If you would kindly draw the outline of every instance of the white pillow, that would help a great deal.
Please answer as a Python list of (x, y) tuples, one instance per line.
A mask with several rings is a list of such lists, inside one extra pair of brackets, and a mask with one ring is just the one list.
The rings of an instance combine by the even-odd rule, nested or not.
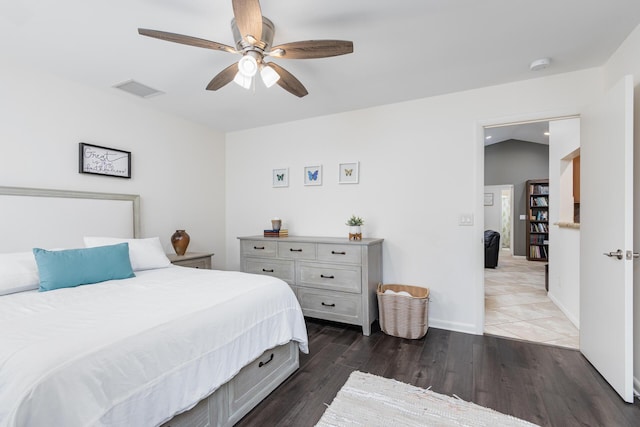
[(15, 293), (39, 288), (39, 276), (34, 256), (32, 252), (19, 252), (17, 253), (6, 253), (0, 254), (0, 295)]
[(151, 269), (164, 268), (172, 265), (165, 253), (158, 237), (142, 239), (130, 239), (106, 237), (88, 237), (84, 236), (84, 242), (86, 247), (106, 246), (125, 242), (129, 244), (129, 255), (133, 271), (147, 270)]

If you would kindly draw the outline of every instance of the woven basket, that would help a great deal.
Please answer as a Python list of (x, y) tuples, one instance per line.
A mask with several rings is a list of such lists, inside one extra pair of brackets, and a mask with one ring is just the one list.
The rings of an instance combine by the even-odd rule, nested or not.
[[(385, 285), (379, 284), (377, 294), (379, 309), (380, 325), (383, 332), (393, 336), (410, 339), (418, 339), (423, 337), (427, 333), (428, 327), (428, 313), (429, 289), (416, 286), (391, 284)], [(389, 289), (395, 292), (405, 291), (412, 296), (389, 294), (383, 293)]]

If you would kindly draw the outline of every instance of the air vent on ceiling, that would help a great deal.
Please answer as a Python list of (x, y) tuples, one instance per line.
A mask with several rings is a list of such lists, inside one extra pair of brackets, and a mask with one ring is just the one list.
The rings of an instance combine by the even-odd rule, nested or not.
[(129, 80), (124, 82), (114, 85), (114, 87), (122, 90), (131, 94), (144, 98), (148, 98), (162, 94), (163, 92), (145, 85), (134, 80)]

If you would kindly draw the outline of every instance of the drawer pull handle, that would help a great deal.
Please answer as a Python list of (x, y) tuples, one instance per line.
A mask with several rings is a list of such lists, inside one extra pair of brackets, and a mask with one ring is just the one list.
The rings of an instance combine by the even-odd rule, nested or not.
[(302, 249), (296, 249), (290, 248), (290, 252), (301, 252), (304, 250)]
[(326, 304), (325, 302), (320, 303), (323, 305), (321, 306), (331, 307), (335, 307), (335, 303), (330, 304)]
[(335, 277), (333, 275), (327, 276), (323, 274), (320, 275), (321, 278), (330, 279), (334, 279)]
[(274, 358), (274, 355), (275, 354), (271, 353), (270, 358), (265, 362), (263, 362), (261, 361), (258, 366), (259, 366), (259, 368), (264, 366), (271, 362)]
[(339, 252), (337, 251), (333, 251), (332, 249), (331, 253), (335, 255), (346, 255), (346, 252), (344, 251)]
[(265, 269), (263, 268), (262, 270), (263, 272), (272, 273), (274, 272), (274, 269)]
[(260, 247), (256, 246), (252, 247), (255, 249), (253, 250), (264, 250), (265, 248), (264, 246)]

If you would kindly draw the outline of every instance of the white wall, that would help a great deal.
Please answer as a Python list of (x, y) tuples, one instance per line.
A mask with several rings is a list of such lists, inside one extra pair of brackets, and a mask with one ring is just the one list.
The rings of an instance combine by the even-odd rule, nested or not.
[[(608, 61), (604, 68), (606, 86), (611, 87), (625, 75), (633, 74), (635, 86), (634, 103), (634, 232), (634, 252), (640, 252), (640, 57), (638, 53), (640, 49), (640, 26), (638, 26)], [(634, 265), (634, 357), (634, 387), (636, 391), (640, 391), (640, 293), (638, 284), (640, 283), (640, 262), (636, 261)]]
[[(110, 88), (98, 91), (48, 75), (5, 59), (0, 71), (0, 185), (135, 194), (141, 195), (142, 237), (159, 236), (168, 253), (173, 250), (168, 239), (177, 228), (184, 228), (192, 237), (189, 251), (215, 251), (214, 265), (222, 267), (226, 264), (224, 245), (225, 222), (224, 199), (224, 134), (150, 109), (140, 100)], [(83, 142), (132, 151), (132, 179), (78, 174), (78, 142)]]
[[(364, 235), (385, 238), (383, 257), (385, 283), (416, 284), (431, 287), (430, 322), (431, 326), (482, 334), (483, 320), (483, 172), (482, 168), (483, 136), (482, 124), (505, 123), (522, 116), (541, 115), (551, 117), (559, 114), (576, 113), (602, 91), (600, 70), (593, 69), (574, 73), (486, 88), (227, 134), (227, 255), (229, 268), (239, 268), (239, 247), (236, 236), (260, 234), (274, 216), (282, 217), (293, 235), (347, 236), (345, 221), (352, 213), (365, 218)], [(360, 160), (360, 185), (337, 185), (338, 162)], [(302, 173), (304, 165), (323, 164), (324, 184), (319, 187), (304, 187)], [(271, 188), (271, 170), (279, 167), (290, 167), (290, 186), (286, 188)], [(460, 214), (474, 214), (474, 227), (458, 226)]]
[[(580, 290), (580, 230), (572, 228), (562, 228), (555, 224), (559, 222), (573, 222), (573, 192), (572, 179), (567, 182), (561, 179), (561, 175), (569, 174), (572, 178), (572, 161), (562, 160), (580, 148), (580, 118), (563, 120), (549, 122), (549, 162), (550, 198), (549, 222), (550, 226), (549, 290), (548, 295), (572, 322), (579, 328), (580, 308), (579, 302)], [(562, 213), (561, 204), (567, 204), (571, 208), (569, 213)], [(569, 169), (562, 170), (568, 163)]]

